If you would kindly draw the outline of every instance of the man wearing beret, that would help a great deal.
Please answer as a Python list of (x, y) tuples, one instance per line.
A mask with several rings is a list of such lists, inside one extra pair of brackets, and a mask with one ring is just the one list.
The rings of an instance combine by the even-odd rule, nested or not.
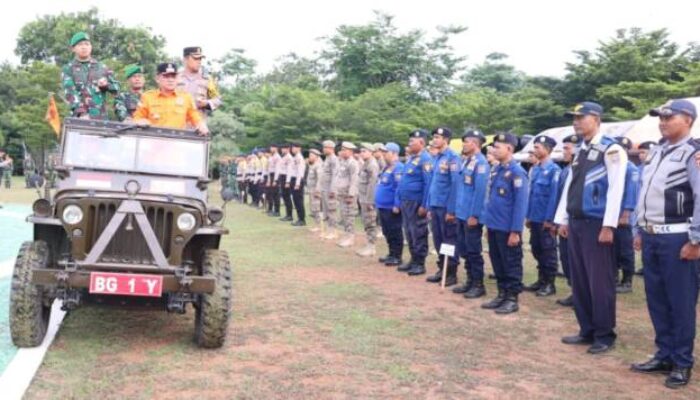
[[(437, 151), (432, 168), (433, 174), (431, 179), (428, 197), (428, 204), (430, 208), (433, 239), (436, 251), (440, 252), (442, 244), (457, 245), (457, 220), (455, 215), (457, 184), (460, 178), (459, 169), (461, 162), (460, 156), (455, 153), (448, 145), (452, 134), (450, 129), (445, 127), (435, 128), (432, 133), (433, 141)], [(458, 256), (455, 252), (455, 256), (448, 257), (445, 286), (449, 286), (457, 284)], [(438, 269), (435, 274), (427, 278), (427, 282), (440, 283), (442, 279), (442, 271), (445, 255), (438, 254)]]
[(357, 250), (356, 254), (362, 257), (368, 257), (376, 255), (376, 248), (375, 244), (377, 237), (377, 210), (375, 206), (375, 190), (379, 174), (379, 167), (373, 155), (374, 145), (367, 143), (361, 143), (360, 150), (360, 154), (362, 161), (360, 168), (358, 184), (358, 199), (360, 206), (361, 219), (366, 233), (367, 243), (363, 248)]
[(576, 335), (563, 337), (562, 342), (569, 345), (587, 345), (589, 354), (602, 354), (612, 349), (616, 339), (615, 326), (616, 322), (615, 259), (613, 246), (614, 230), (618, 226), (624, 192), (625, 174), (628, 160), (626, 152), (616, 141), (605, 136), (599, 129), (604, 108), (595, 102), (585, 102), (577, 105), (565, 115), (572, 117), (574, 130), (583, 137), (583, 142), (572, 164), (571, 174), (567, 177), (562, 197), (554, 220), (559, 226), (560, 234), (568, 238), (574, 308), (580, 329)]
[(518, 137), (510, 133), (500, 133), (495, 136), (493, 154), (498, 163), (492, 170), (491, 180), (483, 218), (483, 222), (487, 229), (489, 256), (497, 281), (498, 295), (492, 300), (481, 305), (483, 309), (493, 310), (498, 314), (508, 314), (519, 311), (518, 296), (522, 289), (523, 266), (522, 261), (522, 234), (526, 213), (528, 209), (528, 189), (529, 183), (527, 174), (520, 164), (513, 160), (513, 155), (519, 143)]
[(206, 57), (202, 53), (201, 47), (194, 46), (183, 48), (183, 69), (178, 78), (178, 87), (182, 90), (190, 94), (193, 98), (197, 109), (203, 118), (205, 118), (220, 106), (222, 102), (219, 92), (213, 77), (207, 74), (202, 67), (202, 59)]
[[(632, 162), (628, 162), (625, 174), (625, 187), (618, 226), (614, 233), (614, 249), (617, 269), (622, 271), (622, 276), (616, 287), (617, 293), (627, 293), (632, 292), (632, 283), (635, 270), (635, 254), (633, 246), (633, 232), (632, 228), (634, 220), (634, 211), (638, 199), (639, 179), (640, 181), (638, 169)], [(620, 137), (618, 142), (628, 154), (632, 147), (632, 143), (630, 139), (626, 137)], [(620, 273), (616, 271), (616, 277)]]
[(632, 370), (639, 373), (667, 375), (665, 385), (670, 388), (679, 388), (688, 384), (694, 364), (694, 344), (696, 333), (698, 290), (698, 261), (700, 257), (700, 166), (695, 159), (700, 152), (700, 146), (691, 136), (691, 129), (697, 118), (697, 112), (694, 104), (686, 100), (672, 100), (660, 107), (650, 111), (650, 115), (659, 117), (659, 128), (665, 141), (649, 153), (644, 173), (640, 199), (636, 207), (637, 223), (635, 246), (642, 251), (647, 306), (654, 329), (657, 351), (650, 360), (630, 366)]
[[(563, 144), (562, 150), (563, 162), (565, 165), (560, 174), (558, 185), (557, 198), (557, 206), (561, 200), (563, 194), (564, 184), (566, 180), (571, 172), (571, 163), (575, 155), (577, 149), (582, 140), (580, 136), (573, 134), (566, 137), (562, 140)], [(568, 239), (562, 235), (558, 235), (558, 243), (559, 257), (562, 267), (563, 273), (567, 281), (567, 285), (571, 288), (571, 278), (569, 257), (568, 248)], [(562, 306), (569, 307), (573, 307), (573, 297), (570, 295), (565, 298), (557, 300), (556, 303)]]
[(319, 232), (321, 229), (321, 205), (322, 193), (321, 189), (322, 165), (321, 152), (318, 150), (313, 148), (309, 150), (308, 161), (307, 190), (309, 196), (310, 212), (311, 217), (314, 222), (314, 226), (309, 229), (313, 232)]
[(177, 66), (172, 63), (163, 63), (158, 65), (156, 78), (159, 88), (147, 91), (143, 95), (133, 117), (137, 124), (146, 126), (152, 125), (177, 129), (185, 129), (189, 126), (194, 126), (200, 135), (205, 136), (210, 132), (205, 122), (196, 110), (192, 97), (188, 94), (176, 90), (177, 78)]
[(428, 254), (428, 220), (427, 216), (428, 204), (428, 193), (433, 170), (433, 161), (426, 148), (429, 132), (423, 129), (417, 129), (409, 133), (408, 150), (403, 174), (397, 189), (403, 225), (411, 260), (397, 269), (401, 272), (405, 272), (412, 276), (425, 274), (425, 261)]
[(538, 278), (536, 282), (524, 288), (527, 291), (535, 292), (539, 297), (550, 296), (556, 293), (555, 283), (557, 268), (557, 247), (553, 222), (557, 204), (557, 196), (560, 167), (550, 159), (551, 152), (556, 145), (556, 141), (550, 137), (540, 135), (534, 139), (533, 151), (538, 163), (530, 171), (530, 190), (526, 220), (526, 224), (530, 230), (530, 243), (532, 254), (537, 262)]
[(357, 147), (352, 142), (343, 142), (341, 146), (340, 160), (334, 186), (331, 190), (338, 195), (338, 199), (340, 203), (340, 211), (341, 217), (340, 224), (343, 228), (344, 234), (336, 244), (340, 247), (346, 248), (354, 246), (354, 224), (357, 213), (358, 180), (359, 176), (359, 166), (354, 157), (354, 151)]
[(131, 118), (137, 108), (144, 90), (145, 80), (142, 67), (138, 65), (130, 65), (125, 68), (125, 78), (128, 84), (128, 90), (120, 92), (115, 98), (114, 107), (116, 117), (120, 121), (124, 121)]
[(66, 101), (69, 103), (72, 117), (103, 120), (108, 120), (107, 105), (107, 93), (117, 94), (120, 88), (111, 71), (105, 65), (91, 57), (92, 47), (88, 34), (84, 32), (79, 32), (73, 35), (69, 43), (75, 56), (74, 60), (62, 67), (62, 85)]

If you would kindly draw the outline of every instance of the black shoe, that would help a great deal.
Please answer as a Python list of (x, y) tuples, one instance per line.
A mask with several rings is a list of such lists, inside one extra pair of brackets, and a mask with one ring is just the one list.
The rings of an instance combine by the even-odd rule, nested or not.
[(426, 281), (432, 283), (440, 283), (442, 280), (442, 271), (440, 270), (438, 270), (435, 274), (426, 278)]
[(635, 372), (650, 374), (668, 374), (672, 371), (673, 367), (672, 363), (665, 361), (660, 360), (656, 358), (651, 358), (651, 359), (641, 363), (631, 364), (630, 369)]
[(539, 288), (536, 292), (536, 296), (541, 297), (545, 297), (550, 296), (556, 294), (556, 288), (554, 283), (554, 279), (550, 279)]
[(574, 296), (570, 295), (568, 297), (561, 299), (559, 299), (555, 302), (558, 304), (565, 307), (573, 307), (573, 297)]
[(458, 294), (463, 294), (467, 292), (471, 288), (473, 284), (472, 282), (468, 280), (464, 285), (458, 286), (452, 289), (452, 292)]
[(616, 287), (616, 293), (621, 294), (630, 293), (633, 291), (632, 284), (632, 280), (630, 279), (623, 279)]
[(497, 297), (481, 305), (481, 308), (486, 309), (492, 309), (490, 310), (496, 309), (501, 306), (501, 305), (505, 300), (505, 294), (503, 291), (499, 291)]
[(510, 314), (518, 311), (519, 309), (518, 300), (517, 295), (513, 294), (509, 294), (498, 308), (495, 309), (494, 312), (501, 315)]
[(614, 344), (609, 344), (611, 345), (600, 343), (594, 343), (593, 345), (588, 348), (587, 352), (590, 354), (601, 354), (609, 351), (613, 349), (614, 348)]
[(465, 294), (464, 292), (464, 297), (468, 299), (474, 299), (482, 297), (486, 295), (486, 291), (484, 286), (483, 283), (478, 283), (472, 284), (472, 286)]
[(293, 217), (289, 216), (285, 217), (278, 219), (283, 222), (289, 222), (293, 221)]
[(294, 222), (290, 225), (300, 227), (305, 226), (307, 225), (305, 221), (301, 220)]
[(488, 279), (491, 280), (496, 280), (497, 278), (495, 274), (491, 273), (488, 275)]
[(446, 276), (445, 283), (445, 287), (449, 287), (457, 284), (458, 282), (457, 277), (455, 276)]
[(387, 259), (391, 258), (391, 255), (385, 255), (387, 256), (380, 257), (378, 258), (378, 262), (381, 263), (385, 263)]
[(273, 217), (279, 217), (281, 214), (278, 212), (274, 212), (270, 215)]
[(413, 269), (414, 265), (413, 261), (410, 261), (410, 262), (400, 265), (397, 269), (397, 271), (402, 272), (407, 272)]
[(643, 276), (644, 272), (644, 268), (642, 268), (638, 269), (635, 273), (636, 275), (640, 275)]
[(385, 266), (392, 267), (401, 265), (401, 260), (395, 257), (391, 257), (391, 256), (387, 258), (386, 258), (384, 262)]
[(669, 388), (676, 389), (681, 387), (687, 385), (690, 379), (691, 375), (691, 368), (683, 368), (674, 366), (674, 367), (667, 378), (665, 382), (665, 386)]
[(568, 345), (590, 345), (594, 343), (594, 342), (593, 338), (585, 337), (583, 337), (579, 335), (575, 335), (571, 336), (568, 336), (562, 337), (561, 342)]
[(426, 268), (422, 265), (415, 264), (412, 269), (411, 269), (406, 273), (410, 276), (414, 276), (421, 275), (426, 273)]
[(543, 279), (539, 278), (537, 281), (530, 285), (523, 288), (524, 291), (533, 292), (537, 292), (545, 283)]
[(566, 277), (564, 273), (563, 272), (558, 270), (556, 273), (556, 277), (564, 278)]

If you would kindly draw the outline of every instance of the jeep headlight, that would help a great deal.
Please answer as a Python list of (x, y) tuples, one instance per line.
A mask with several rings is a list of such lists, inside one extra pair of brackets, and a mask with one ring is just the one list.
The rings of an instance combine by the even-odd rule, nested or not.
[(186, 212), (179, 215), (177, 221), (177, 226), (179, 230), (184, 231), (189, 231), (194, 228), (196, 224), (195, 216), (188, 212)]
[(79, 206), (75, 205), (69, 205), (64, 208), (62, 216), (63, 221), (67, 224), (72, 225), (78, 224), (82, 221), (83, 217), (83, 212)]

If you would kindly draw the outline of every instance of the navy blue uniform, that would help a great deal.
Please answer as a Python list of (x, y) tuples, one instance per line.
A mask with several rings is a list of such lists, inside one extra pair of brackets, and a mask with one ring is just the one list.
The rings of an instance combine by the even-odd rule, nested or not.
[(512, 160), (506, 164), (500, 164), (494, 167), (489, 189), (483, 221), (487, 229), (490, 260), (496, 276), (499, 292), (510, 293), (517, 296), (522, 290), (523, 265), (522, 240), (515, 246), (507, 246), (508, 238), (511, 232), (522, 234), (523, 227), (528, 205), (528, 189), (529, 185), (527, 173), (517, 162)]
[(552, 234), (544, 229), (544, 223), (553, 223), (557, 205), (557, 197), (560, 167), (551, 160), (547, 161), (532, 168), (530, 179), (530, 192), (528, 208), (526, 218), (530, 224), (530, 242), (532, 253), (537, 262), (540, 280), (553, 282), (556, 276), (557, 264), (557, 257), (556, 242)]
[[(460, 256), (464, 258), (468, 281), (483, 282), (484, 274), (484, 260), (482, 254), (482, 236), (483, 228), (482, 217), (490, 173), (490, 167), (484, 155), (479, 152), (464, 160), (460, 169), (460, 176), (456, 198), (455, 214), (458, 219), (458, 248)], [(469, 226), (468, 221), (471, 216), (479, 221), (476, 226)]]
[[(450, 223), (445, 222), (446, 215), (455, 213), (457, 185), (460, 179), (459, 170), (461, 159), (451, 148), (447, 148), (435, 157), (432, 168), (433, 172), (427, 201), (432, 215), (431, 224), (435, 249), (439, 252), (443, 242), (454, 246), (457, 241), (457, 221)], [(455, 277), (458, 263), (458, 257), (449, 257), (447, 263), (447, 277)], [(444, 255), (438, 254), (438, 270), (441, 271), (444, 263)]]
[(429, 153), (423, 150), (419, 155), (412, 155), (407, 158), (403, 173), (397, 191), (400, 204), (404, 233), (406, 237), (412, 264), (423, 266), (428, 253), (428, 220), (427, 215), (419, 216), (418, 211), (421, 206), (428, 211), (427, 199), (432, 174), (433, 162)]
[(402, 219), (401, 214), (393, 212), (393, 208), (399, 208), (400, 203), (397, 189), (402, 178), (404, 166), (401, 162), (397, 162), (393, 165), (387, 165), (381, 172), (375, 190), (375, 205), (379, 212), (381, 224), (382, 232), (386, 239), (389, 250), (389, 256), (400, 260), (402, 256), (403, 246)]
[(631, 280), (635, 270), (635, 255), (633, 245), (633, 232), (632, 228), (634, 221), (634, 210), (638, 199), (639, 177), (638, 168), (632, 163), (628, 161), (625, 179), (625, 192), (623, 198), (622, 211), (630, 211), (630, 222), (625, 225), (619, 225), (615, 231), (614, 240), (615, 255), (617, 262), (617, 267), (623, 271), (623, 280), (627, 279)]
[[(571, 279), (569, 258), (568, 249), (568, 239), (560, 236), (558, 238), (558, 243), (559, 257), (562, 268), (563, 273), (566, 279), (569, 286), (571, 286)], [(565, 183), (571, 171), (571, 167), (572, 166), (568, 165), (564, 168), (563, 168), (560, 174), (558, 187), (557, 200), (557, 205), (560, 201), (563, 193)]]

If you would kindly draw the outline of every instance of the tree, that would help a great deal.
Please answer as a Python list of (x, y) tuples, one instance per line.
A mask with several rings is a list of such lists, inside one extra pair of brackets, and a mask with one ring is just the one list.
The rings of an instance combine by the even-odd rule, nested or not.
[(468, 88), (491, 88), (499, 92), (507, 93), (512, 92), (523, 86), (525, 79), (525, 74), (516, 70), (513, 66), (509, 65), (504, 62), (508, 57), (505, 53), (492, 53), (486, 56), (485, 62), (469, 70), (461, 79)]
[(254, 74), (257, 63), (256, 61), (245, 56), (245, 50), (235, 48), (230, 50), (221, 58), (214, 62), (219, 65), (219, 70), (220, 70), (218, 78), (226, 82), (230, 81), (234, 86), (245, 79), (249, 79)]

